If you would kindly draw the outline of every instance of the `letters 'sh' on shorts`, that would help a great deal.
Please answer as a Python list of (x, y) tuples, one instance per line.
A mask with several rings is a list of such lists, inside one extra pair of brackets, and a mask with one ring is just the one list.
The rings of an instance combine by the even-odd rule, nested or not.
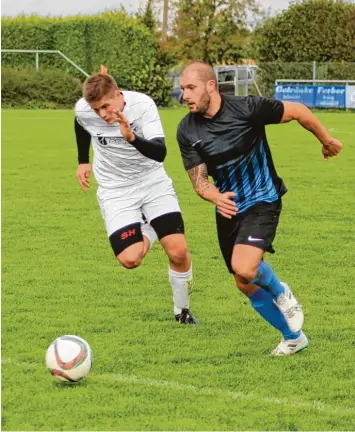
[[(153, 220), (165, 214), (180, 214), (181, 212), (177, 197), (171, 180), (163, 169), (150, 174), (144, 180), (132, 186), (123, 187), (108, 189), (98, 188), (97, 198), (105, 224), (106, 230), (112, 246), (116, 255), (129, 246), (137, 242), (142, 241), (141, 223), (145, 222), (149, 223)], [(115, 248), (112, 239), (115, 235), (120, 237), (115, 242)], [(175, 220), (177, 216), (170, 218)]]

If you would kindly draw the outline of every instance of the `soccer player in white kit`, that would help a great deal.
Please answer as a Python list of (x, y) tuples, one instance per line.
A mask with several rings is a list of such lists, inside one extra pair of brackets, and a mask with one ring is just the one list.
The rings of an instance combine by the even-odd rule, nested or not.
[(120, 91), (114, 78), (105, 73), (93, 75), (86, 80), (83, 87), (83, 96), (75, 106), (75, 130), (78, 149), (78, 161), (77, 178), (81, 187), (85, 191), (90, 185), (91, 164), (89, 162), (89, 150), (91, 141), (94, 153), (93, 170), (98, 185), (97, 198), (112, 249), (119, 262), (127, 269), (138, 268), (157, 236), (169, 259), (169, 280), (172, 287), (175, 319), (182, 324), (198, 324), (189, 309), (189, 297), (192, 286), (192, 267), (184, 232), (184, 225), (177, 197), (173, 185), (164, 168), (163, 164), (166, 154), (164, 134), (157, 107), (152, 99), (145, 94), (129, 91)]

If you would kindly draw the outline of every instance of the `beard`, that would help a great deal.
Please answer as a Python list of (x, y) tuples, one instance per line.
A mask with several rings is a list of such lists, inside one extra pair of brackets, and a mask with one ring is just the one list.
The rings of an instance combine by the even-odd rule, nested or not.
[(208, 111), (210, 104), (210, 97), (207, 91), (205, 91), (201, 97), (201, 98), (197, 106), (197, 111), (203, 115)]

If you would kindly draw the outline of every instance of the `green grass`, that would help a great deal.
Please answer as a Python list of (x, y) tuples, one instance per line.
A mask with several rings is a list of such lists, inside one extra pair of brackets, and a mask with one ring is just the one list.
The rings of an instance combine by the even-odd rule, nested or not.
[[(268, 127), (268, 135), (278, 173), (289, 188), (275, 244), (277, 254), (266, 257), (281, 278), (289, 282), (304, 308), (306, 332), (310, 340), (310, 348), (299, 355), (283, 358), (272, 358), (267, 355), (279, 342), (280, 335), (256, 315), (246, 298), (236, 290), (222, 260), (216, 238), (213, 206), (195, 195), (183, 167), (175, 140), (176, 126), (186, 111), (182, 109), (161, 110), (168, 145), (167, 170), (174, 181), (183, 211), (194, 268), (195, 286), (190, 307), (201, 323), (195, 328), (180, 326), (173, 320), (170, 288), (167, 276), (168, 263), (160, 245), (155, 245), (140, 268), (130, 272), (118, 266), (110, 248), (96, 201), (94, 188), (84, 195), (75, 180), (76, 148), (73, 131), (73, 113), (68, 111), (3, 111), (2, 160), (2, 430), (351, 430), (355, 428), (354, 355), (354, 187), (354, 115), (349, 113), (316, 113), (323, 122), (344, 145), (344, 151), (338, 158), (323, 162), (316, 138), (296, 123)], [(63, 334), (77, 334), (90, 342), (94, 355), (94, 366), (87, 379), (76, 386), (56, 384), (44, 366), (45, 351), (52, 340)]]

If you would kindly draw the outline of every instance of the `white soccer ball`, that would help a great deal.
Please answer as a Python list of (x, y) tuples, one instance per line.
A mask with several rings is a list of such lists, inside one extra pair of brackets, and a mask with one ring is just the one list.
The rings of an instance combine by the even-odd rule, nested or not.
[(76, 382), (80, 380), (88, 374), (91, 368), (92, 362), (92, 353), (89, 344), (83, 339), (77, 336), (71, 335), (65, 335), (58, 338), (50, 344), (46, 354), (46, 365), (52, 376), (61, 381)]

